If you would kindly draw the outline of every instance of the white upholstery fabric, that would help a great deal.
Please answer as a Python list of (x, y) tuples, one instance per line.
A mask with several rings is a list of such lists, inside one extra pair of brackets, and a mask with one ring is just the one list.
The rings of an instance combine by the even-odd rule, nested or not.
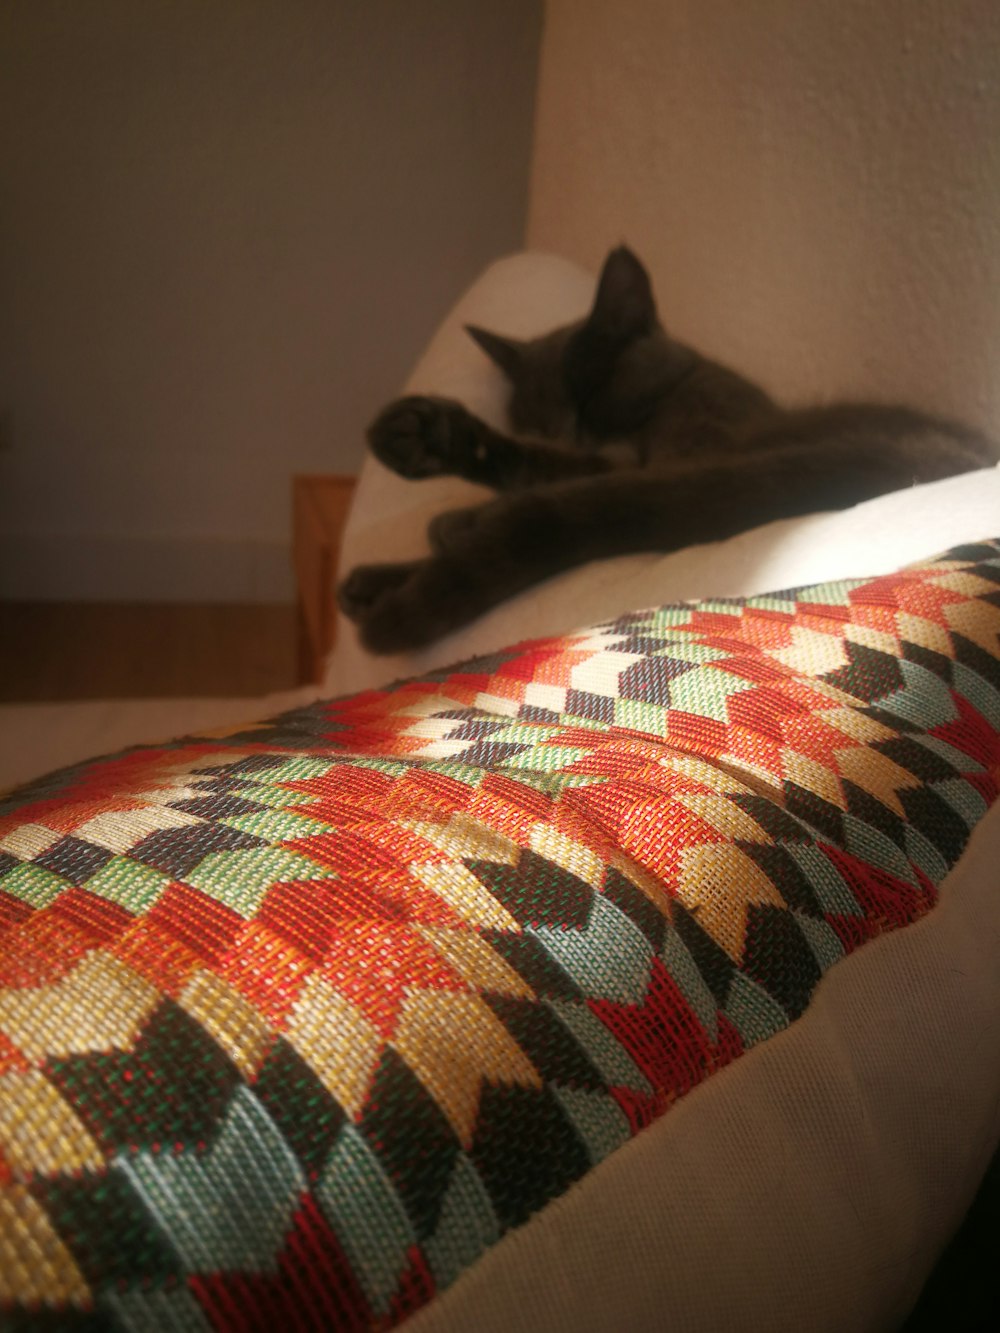
[(237, 725), (312, 701), (319, 695), (318, 687), (312, 686), (258, 697), (234, 698), (117, 699), (0, 705), (0, 791), (65, 766), (137, 744), (150, 744), (186, 733)]

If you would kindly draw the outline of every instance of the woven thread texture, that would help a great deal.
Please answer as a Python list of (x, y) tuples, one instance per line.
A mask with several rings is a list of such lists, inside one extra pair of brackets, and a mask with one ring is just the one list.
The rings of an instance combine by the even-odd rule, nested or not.
[(1000, 543), (985, 541), (885, 578), (641, 612), (566, 638), (538, 640), (385, 690), (314, 705), (224, 736), (189, 738), (69, 768), (0, 801), (0, 1305), (9, 1328), (231, 1329), (387, 1329), (433, 1298), (507, 1231), (521, 1224), (698, 1084), (802, 1015), (826, 969), (871, 938), (922, 917), (1000, 783)]

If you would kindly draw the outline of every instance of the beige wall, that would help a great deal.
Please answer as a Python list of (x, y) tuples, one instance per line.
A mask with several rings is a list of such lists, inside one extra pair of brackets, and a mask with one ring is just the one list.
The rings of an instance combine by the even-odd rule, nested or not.
[(647, 259), (655, 275), (665, 322), (680, 336), (736, 363), (793, 399), (849, 395), (903, 398), (1000, 429), (1000, 7), (995, 0), (602, 0), (547, 0), (528, 241), (595, 266), (610, 245), (626, 238)]
[(288, 596), (289, 475), (292, 471), (354, 469), (361, 456), (363, 426), (406, 374), (422, 343), (455, 296), (488, 260), (523, 241), (540, 0), (419, 0), (25, 0), (0, 6), (0, 413), (6, 413), (10, 448), (0, 449), (0, 593), (16, 596), (258, 599)]

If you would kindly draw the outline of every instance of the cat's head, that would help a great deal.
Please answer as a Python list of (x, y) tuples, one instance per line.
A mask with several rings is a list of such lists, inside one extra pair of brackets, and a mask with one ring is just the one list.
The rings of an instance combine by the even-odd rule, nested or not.
[(514, 431), (522, 434), (587, 442), (625, 436), (639, 429), (649, 418), (673, 383), (689, 368), (695, 354), (668, 338), (659, 323), (649, 275), (637, 257), (624, 245), (612, 250), (603, 264), (592, 309), (585, 319), (532, 340), (516, 340), (469, 325), (468, 332), (504, 373), (512, 388), (507, 411)]

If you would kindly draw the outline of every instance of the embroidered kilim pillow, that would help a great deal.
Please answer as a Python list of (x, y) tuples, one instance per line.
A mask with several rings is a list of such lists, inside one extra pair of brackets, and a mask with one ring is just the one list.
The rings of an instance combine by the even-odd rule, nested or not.
[[(894, 575), (751, 598), (645, 610), (565, 638), (536, 641), (384, 690), (301, 709), (222, 737), (187, 738), (74, 767), (7, 796), (0, 810), (0, 1301), (17, 1329), (387, 1329), (426, 1307), (413, 1326), (473, 1327), (459, 1301), (491, 1263), (498, 1277), (496, 1327), (551, 1327), (560, 1317), (560, 1256), (534, 1246), (556, 1299), (528, 1309), (506, 1257), (546, 1219), (563, 1217), (657, 1132), (758, 1060), (791, 1041), (856, 960), (942, 912), (937, 893), (996, 796), (1000, 779), (1000, 542), (982, 542)], [(645, 1258), (659, 1302), (649, 1326), (705, 1327), (684, 1277), (709, 1265), (703, 1310), (729, 1300), (736, 1327), (787, 1326), (753, 1311), (754, 1278), (734, 1241), (707, 1257), (675, 1234), (671, 1252)], [(618, 1231), (590, 1246), (582, 1281), (596, 1301), (634, 1245)], [(741, 1186), (732, 1174), (706, 1199), (673, 1200), (696, 1220)], [(777, 1225), (760, 1197), (738, 1225), (753, 1234)], [(653, 1177), (629, 1201), (636, 1218), (660, 1206)], [(789, 1125), (811, 1093), (772, 1097)], [(787, 1327), (821, 1327), (798, 1308)], [(788, 1163), (767, 1166), (779, 1195)], [(850, 1283), (831, 1273), (832, 1304)], [(886, 1021), (907, 1000), (885, 996)]]

